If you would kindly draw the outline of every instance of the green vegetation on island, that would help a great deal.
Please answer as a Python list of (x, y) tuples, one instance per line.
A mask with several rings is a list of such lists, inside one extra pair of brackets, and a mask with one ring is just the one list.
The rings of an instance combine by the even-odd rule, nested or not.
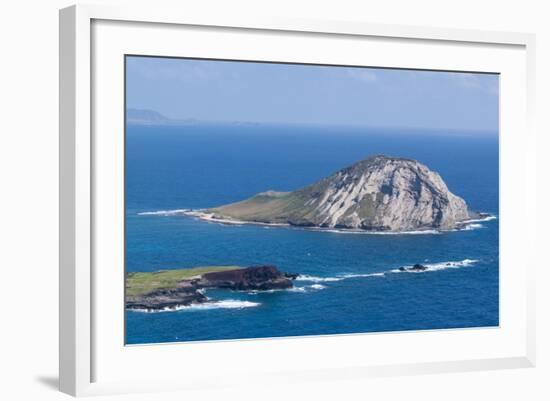
[(127, 274), (126, 281), (126, 296), (137, 296), (153, 292), (160, 289), (173, 288), (177, 286), (180, 281), (196, 278), (207, 273), (241, 269), (244, 267), (238, 266), (200, 266), (202, 267), (168, 270), (163, 270), (152, 272), (132, 272)]

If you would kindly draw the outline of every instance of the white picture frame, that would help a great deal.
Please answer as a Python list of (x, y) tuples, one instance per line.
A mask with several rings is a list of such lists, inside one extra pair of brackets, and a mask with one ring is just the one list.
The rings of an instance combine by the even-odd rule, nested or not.
[[(188, 27), (205, 31), (215, 30), (217, 36), (228, 32), (264, 35), (266, 40), (276, 43), (278, 34), (297, 37), (354, 40), (369, 39), (434, 45), (441, 49), (442, 63), (406, 64), (396, 59), (391, 66), (441, 69), (454, 65), (446, 60), (445, 46), (454, 46), (457, 51), (494, 49), (511, 50), (501, 59), (495, 58), (482, 70), (502, 73), (506, 68), (511, 79), (505, 82), (518, 96), (510, 100), (511, 90), (502, 92), (501, 107), (511, 116), (501, 127), (510, 132), (501, 148), (501, 184), (503, 173), (508, 181), (535, 188), (535, 136), (532, 126), (535, 78), (534, 73), (534, 36), (530, 34), (368, 24), (363, 22), (296, 20), (289, 18), (244, 18), (237, 16), (199, 15), (180, 10), (167, 10), (152, 8), (113, 8), (106, 6), (79, 5), (60, 10), (60, 390), (74, 396), (140, 391), (199, 388), (242, 383), (252, 379), (267, 383), (275, 375), (286, 380), (325, 380), (329, 378), (360, 378), (377, 376), (528, 367), (535, 365), (535, 287), (534, 280), (535, 252), (529, 251), (534, 245), (535, 197), (519, 194), (507, 196), (506, 187), (500, 191), (504, 217), (510, 224), (501, 224), (501, 258), (517, 263), (521, 254), (520, 272), (504, 269), (504, 285), (501, 297), (501, 308), (517, 304), (509, 320), (519, 320), (509, 327), (504, 323), (499, 329), (416, 332), (320, 337), (207, 342), (190, 345), (180, 344), (120, 349), (129, 359), (108, 356), (109, 346), (103, 331), (120, 316), (105, 316), (93, 295), (100, 285), (103, 298), (115, 303), (120, 302), (118, 291), (103, 286), (107, 276), (94, 274), (94, 267), (98, 260), (107, 260), (110, 254), (97, 255), (94, 240), (103, 226), (96, 198), (98, 169), (97, 158), (116, 161), (116, 152), (111, 143), (94, 141), (94, 127), (100, 126), (101, 108), (108, 107), (116, 113), (123, 113), (123, 108), (117, 109), (121, 93), (115, 96), (112, 104), (98, 106), (92, 99), (102, 91), (93, 85), (93, 76), (108, 57), (96, 57), (106, 45), (105, 37), (112, 34), (110, 50), (115, 58), (122, 52), (126, 38), (119, 32), (133, 29), (131, 37), (139, 36), (139, 31), (153, 27), (158, 34), (148, 35), (149, 41), (140, 46), (153, 46), (158, 38), (173, 34), (170, 30)], [(196, 360), (213, 352), (229, 357), (242, 355), (242, 366), (227, 366), (206, 374), (167, 375), (163, 372), (132, 380), (120, 373), (143, 358), (153, 361), (168, 361), (174, 353), (183, 353)], [(420, 360), (414, 353), (400, 360), (390, 358), (384, 348), (387, 340), (395, 344), (416, 341), (419, 346), (439, 343), (442, 348), (449, 340), (458, 343), (454, 356)], [(285, 369), (286, 359), (276, 360), (273, 356), (283, 349), (312, 356), (320, 340), (327, 358)], [(368, 359), (361, 352), (339, 359), (344, 342), (366, 348), (375, 341), (381, 353)], [(272, 366), (245, 367), (248, 356), (253, 354), (272, 359)], [(480, 348), (460, 358), (461, 343), (473, 343), (480, 341)], [(479, 61), (467, 61), (450, 69), (471, 71)], [(512, 171), (509, 158), (513, 154), (520, 162), (516, 170)], [(240, 381), (231, 376), (232, 369), (245, 374)], [(113, 372), (103, 375), (100, 367), (112, 365)], [(521, 238), (511, 232), (512, 228), (522, 229)], [(115, 173), (111, 185), (117, 185), (120, 176)], [(224, 49), (227, 58), (237, 50)], [(515, 245), (503, 249), (502, 243)], [(164, 55), (168, 48), (157, 50)], [(147, 53), (157, 54), (153, 47)]]

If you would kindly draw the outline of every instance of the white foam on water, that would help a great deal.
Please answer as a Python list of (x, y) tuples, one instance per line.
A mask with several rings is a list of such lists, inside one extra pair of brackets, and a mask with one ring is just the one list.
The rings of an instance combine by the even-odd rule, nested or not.
[(497, 219), (497, 216), (493, 215), (489, 215), (487, 216), (482, 218), (476, 219), (471, 219), (462, 221), (462, 223), (472, 223), (485, 222)]
[(293, 292), (300, 292), (302, 293), (307, 291), (306, 288), (307, 287), (293, 287), (291, 288), (286, 290), (286, 291)]
[(270, 293), (281, 292), (304, 292), (306, 291), (306, 287), (298, 287), (292, 286), (294, 287), (288, 288), (273, 289), (265, 290), (255, 290), (243, 291), (250, 295), (266, 294)]
[(309, 287), (312, 289), (317, 290), (321, 290), (327, 288), (326, 286), (319, 284), (314, 284)]
[(246, 292), (250, 295), (255, 295), (268, 293), (281, 292), (289, 292), (304, 293), (309, 291), (307, 290), (319, 290), (327, 288), (328, 287), (318, 284), (312, 284), (314, 285), (304, 286), (294, 286), (290, 288), (284, 289), (261, 290), (261, 291), (256, 290)]
[(473, 266), (480, 260), (470, 259), (465, 259), (461, 261), (451, 261), (436, 263), (427, 264), (423, 265), (428, 269), (422, 270), (411, 270), (413, 266), (402, 266), (407, 270), (393, 269), (389, 271), (392, 273), (423, 273), (427, 272), (443, 270), (448, 269), (454, 269)]
[(343, 279), (352, 278), (373, 277), (384, 277), (386, 273), (382, 272), (378, 272), (380, 273), (359, 274), (346, 274), (341, 276)]
[(304, 281), (317, 283), (326, 282), (334, 282), (341, 281), (347, 279), (353, 278), (376, 277), (382, 277), (386, 274), (383, 272), (376, 272), (378, 273), (358, 274), (349, 273), (345, 274), (341, 274), (336, 277), (322, 277), (307, 275), (300, 275), (294, 280), (299, 281)]
[(142, 212), (137, 214), (143, 216), (148, 215), (169, 216), (179, 215), (183, 215), (189, 211), (189, 209), (176, 209), (174, 210), (164, 210), (156, 211)]
[(473, 219), (465, 220), (461, 221), (462, 224), (466, 224), (466, 228), (467, 227), (473, 223), (483, 223), (487, 221), (496, 220), (498, 217), (492, 214), (488, 215), (479, 219)]
[(427, 230), (400, 231), (396, 232), (373, 231), (346, 229), (318, 228), (317, 228), (300, 228), (307, 231), (324, 232), (339, 234), (360, 235), (437, 235), (442, 234), (442, 231), (431, 229)]
[(460, 230), (458, 231), (468, 231), (483, 228), (485, 228), (485, 226), (481, 224), (477, 223), (471, 223), (469, 224), (468, 224), (463, 228)]
[(295, 280), (296, 281), (305, 281), (318, 283), (321, 282), (331, 282), (340, 281), (344, 279), (344, 277), (320, 277), (308, 275), (298, 275)]
[(178, 306), (156, 310), (150, 309), (132, 309), (132, 311), (150, 313), (172, 312), (177, 311), (207, 310), (216, 309), (239, 309), (259, 306), (260, 303), (248, 301), (234, 300), (229, 299), (227, 300), (222, 300), (213, 302), (209, 302), (200, 304), (195, 304), (184, 306)]
[(451, 232), (470, 231), (485, 228), (486, 228), (486, 226), (478, 222), (485, 221), (489, 221), (484, 219), (485, 220), (475, 220), (470, 221), (462, 222), (463, 223), (468, 223), (464, 225), (458, 228), (457, 228), (446, 230), (446, 232)]
[(401, 231), (394, 232), (374, 231), (370, 231), (346, 229), (334, 229), (312, 228), (306, 228), (303, 230), (322, 232), (326, 232), (340, 234), (369, 235), (387, 235), (391, 236), (396, 235), (439, 235), (450, 232), (469, 231), (486, 227), (478, 223), (496, 219), (494, 215), (483, 219), (462, 221), (461, 223), (466, 224), (459, 228), (455, 228), (442, 230), (431, 229), (425, 230)]
[(244, 308), (255, 307), (260, 305), (260, 303), (248, 301), (236, 300), (229, 299), (227, 300), (222, 300), (209, 303), (190, 305), (189, 308), (194, 309), (202, 310), (209, 309), (239, 309)]

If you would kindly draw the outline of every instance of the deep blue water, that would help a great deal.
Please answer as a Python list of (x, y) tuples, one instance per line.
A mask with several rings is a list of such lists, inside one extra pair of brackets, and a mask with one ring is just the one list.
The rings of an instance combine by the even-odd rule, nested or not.
[[(319, 232), (296, 229), (253, 226), (229, 226), (199, 221), (189, 217), (139, 214), (152, 211), (210, 207), (240, 200), (265, 190), (293, 190), (311, 183), (374, 153), (414, 158), (440, 173), (452, 192), (464, 198), (471, 209), (498, 215), (498, 135), (370, 129), (264, 126), (160, 126), (152, 127), (128, 126), (126, 156), (126, 271), (147, 271), (208, 265), (236, 265), (275, 264), (283, 271), (316, 277), (318, 281), (296, 281), (297, 290), (255, 294), (211, 290), (207, 295), (216, 300), (228, 301), (210, 309), (192, 308), (160, 313), (127, 312), (126, 339), (128, 344), (386, 331), (499, 326), (498, 251), (498, 219), (480, 223), (471, 230), (436, 234), (374, 235)], [(416, 273), (391, 273), (398, 266), (426, 263), (462, 262), (467, 266)], [(383, 276), (356, 276), (384, 272)], [(248, 307), (226, 308), (235, 304)]]

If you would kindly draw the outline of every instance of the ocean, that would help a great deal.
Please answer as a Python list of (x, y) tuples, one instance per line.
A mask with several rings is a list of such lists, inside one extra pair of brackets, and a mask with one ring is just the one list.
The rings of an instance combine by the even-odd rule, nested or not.
[[(206, 293), (215, 303), (160, 312), (126, 311), (126, 344), (134, 344), (413, 330), (499, 326), (499, 303), (498, 134), (378, 128), (285, 126), (244, 124), (213, 125), (190, 125), (183, 126), (128, 126), (126, 134), (126, 272), (151, 271), (210, 265), (276, 265), (281, 271), (300, 274), (293, 289), (261, 293), (212, 290)], [(470, 224), (464, 230), (438, 233), (375, 234), (246, 225), (223, 225), (176, 214), (173, 210), (206, 208), (238, 201), (267, 190), (290, 191), (310, 184), (360, 160), (376, 154), (413, 158), (441, 174), (451, 191), (465, 199), (471, 210), (490, 213), (493, 218)], [(399, 272), (396, 268), (421, 263), (429, 268), (423, 272)]]

